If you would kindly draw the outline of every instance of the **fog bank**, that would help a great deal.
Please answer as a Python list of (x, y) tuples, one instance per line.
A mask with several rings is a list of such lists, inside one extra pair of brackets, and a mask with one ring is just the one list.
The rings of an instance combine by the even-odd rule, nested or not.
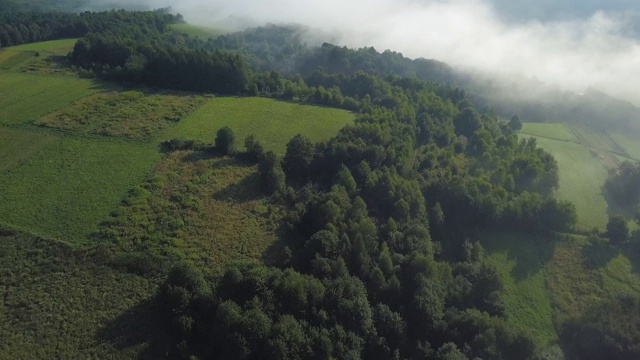
[(379, 50), (392, 49), (412, 58), (423, 57), (443, 61), (457, 67), (507, 76), (516, 75), (537, 79), (548, 84), (556, 84), (567, 90), (582, 92), (589, 88), (595, 88), (640, 105), (640, 97), (635, 88), (640, 81), (640, 47), (636, 26), (640, 5), (627, 0), (599, 1), (544, 1), (537, 7), (525, 1), (485, 0), (352, 0), (347, 1), (265, 0), (238, 0), (233, 2), (217, 0), (189, 0), (166, 3), (159, 1), (146, 3), (152, 7), (171, 6), (190, 22), (205, 26), (233, 28), (267, 23), (300, 23), (332, 34), (336, 43), (352, 47), (373, 46)]

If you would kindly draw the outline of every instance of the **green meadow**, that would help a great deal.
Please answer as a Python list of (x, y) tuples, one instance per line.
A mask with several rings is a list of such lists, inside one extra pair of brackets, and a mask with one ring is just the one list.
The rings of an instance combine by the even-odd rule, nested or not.
[(573, 202), (576, 206), (578, 216), (577, 229), (581, 231), (586, 231), (596, 228), (604, 230), (611, 210), (608, 206), (602, 188), (609, 172), (617, 168), (622, 161), (631, 160), (640, 155), (640, 137), (632, 133), (623, 134), (607, 132), (582, 126), (562, 124), (525, 123), (520, 133), (520, 137), (529, 137), (533, 136), (541, 147), (552, 154), (559, 164), (559, 186), (556, 197)]
[(68, 104), (98, 91), (102, 90), (102, 86), (92, 81), (71, 77), (37, 75), (33, 74), (4, 73), (0, 75), (0, 124), (15, 124), (32, 122), (41, 116), (64, 107)]
[(520, 133), (523, 134), (546, 138), (555, 140), (566, 141), (575, 141), (577, 140), (576, 136), (572, 133), (566, 125), (562, 123), (557, 123), (553, 124), (547, 123), (524, 123)]
[(212, 99), (175, 127), (166, 132), (163, 138), (168, 139), (178, 138), (199, 140), (212, 142), (220, 128), (229, 126), (234, 132), (241, 148), (245, 137), (254, 134), (267, 150), (272, 150), (281, 156), (285, 153), (287, 142), (294, 136), (299, 133), (310, 138), (313, 142), (327, 139), (336, 134), (340, 129), (354, 120), (354, 115), (348, 111), (336, 109), (286, 102), (263, 98), (220, 97)]
[(160, 156), (156, 145), (121, 141), (92, 140), (35, 133), (20, 129), (0, 128), (0, 138), (11, 139), (8, 145), (0, 146), (0, 158), (4, 160), (0, 170), (0, 183), (4, 189), (0, 192), (0, 224), (45, 236), (75, 242), (85, 242), (89, 234), (96, 230), (100, 222), (105, 219), (124, 197), (129, 189), (141, 182)]
[(576, 206), (578, 221), (576, 226), (580, 230), (586, 231), (596, 227), (604, 230), (608, 217), (607, 210), (608, 206), (601, 188), (609, 174), (598, 157), (593, 155), (585, 146), (575, 143), (551, 140), (544, 138), (536, 138), (538, 145), (552, 154), (558, 163), (559, 171), (559, 186), (556, 197), (573, 202)]
[(62, 55), (66, 55), (70, 51), (72, 51), (78, 39), (62, 39), (60, 40), (56, 40), (41, 42), (25, 44), (11, 47), (10, 49), (16, 51), (42, 52), (46, 52), (51, 54)]

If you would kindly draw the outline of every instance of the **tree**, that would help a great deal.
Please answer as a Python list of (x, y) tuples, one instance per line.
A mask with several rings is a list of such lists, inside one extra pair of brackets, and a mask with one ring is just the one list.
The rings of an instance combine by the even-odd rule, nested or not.
[(235, 136), (231, 128), (227, 127), (222, 127), (224, 128), (219, 129), (216, 136), (215, 141), (215, 147), (220, 151), (225, 154), (232, 154), (235, 149)]
[(520, 131), (522, 128), (522, 123), (517, 115), (514, 115), (510, 120), (508, 124), (509, 128), (515, 132)]
[(283, 169), (288, 179), (296, 182), (305, 183), (307, 180), (309, 173), (309, 168), (315, 154), (314, 144), (307, 138), (302, 136), (301, 134), (296, 134), (287, 144), (287, 148), (283, 163)]
[(255, 161), (259, 161), (264, 154), (264, 147), (258, 141), (253, 134), (245, 138), (245, 147), (248, 155)]
[(620, 215), (609, 216), (609, 220), (607, 226), (607, 234), (612, 244), (620, 244), (627, 240), (629, 234), (629, 230), (626, 219)]
[(459, 135), (462, 135), (468, 138), (470, 138), (478, 129), (482, 128), (482, 123), (481, 118), (477, 111), (472, 108), (467, 107), (457, 116), (454, 119), (455, 132)]
[(279, 160), (273, 151), (269, 151), (260, 157), (258, 167), (261, 178), (263, 190), (268, 194), (272, 194), (277, 191), (283, 189), (285, 184), (285, 175), (281, 167)]

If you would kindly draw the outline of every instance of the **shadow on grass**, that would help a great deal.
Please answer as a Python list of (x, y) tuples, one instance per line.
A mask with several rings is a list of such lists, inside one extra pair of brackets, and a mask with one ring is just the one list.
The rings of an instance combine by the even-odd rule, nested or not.
[(640, 241), (631, 241), (622, 246), (622, 250), (623, 254), (631, 261), (632, 269), (636, 274), (640, 274)]
[(99, 342), (109, 344), (119, 351), (133, 350), (139, 347), (142, 351), (139, 358), (159, 358), (171, 352), (175, 343), (170, 335), (168, 335), (166, 329), (170, 329), (170, 324), (167, 323), (166, 317), (161, 310), (156, 297), (140, 302), (114, 319), (96, 333), (96, 337)]
[(585, 264), (590, 270), (605, 268), (609, 262), (619, 254), (621, 250), (611, 245), (607, 240), (593, 240), (592, 242), (582, 248)]
[(550, 261), (553, 256), (556, 242), (561, 240), (561, 236), (552, 234), (548, 235), (539, 235), (521, 234), (509, 232), (499, 233), (484, 234), (481, 243), (486, 250), (490, 252), (506, 252), (508, 260), (516, 262), (510, 274), (518, 281), (524, 280), (537, 273)]
[(305, 241), (304, 237), (293, 229), (290, 225), (284, 221), (278, 226), (277, 235), (278, 233), (277, 240), (272, 244), (262, 253), (261, 259), (267, 266), (274, 266), (282, 268), (286, 268), (294, 265), (292, 262), (295, 253), (301, 250), (301, 247)]
[(214, 198), (218, 200), (231, 200), (235, 202), (243, 203), (257, 200), (264, 197), (264, 195), (260, 189), (261, 182), (259, 173), (253, 173), (239, 181), (228, 186), (218, 191), (214, 194)]

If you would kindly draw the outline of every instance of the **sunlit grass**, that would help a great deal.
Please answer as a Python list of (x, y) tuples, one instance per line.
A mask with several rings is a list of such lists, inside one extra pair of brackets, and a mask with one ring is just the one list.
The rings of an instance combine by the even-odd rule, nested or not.
[(4, 73), (0, 75), (0, 123), (9, 124), (25, 123), (35, 120), (41, 116), (64, 107), (74, 101), (103, 89), (101, 85), (91, 81), (72, 77), (50, 76), (30, 74)]
[(347, 111), (337, 109), (286, 102), (263, 98), (246, 98), (225, 97), (212, 99), (175, 127), (166, 132), (163, 138), (170, 139), (174, 138), (199, 140), (213, 142), (217, 132), (220, 128), (228, 126), (233, 130), (238, 141), (238, 147), (242, 149), (244, 138), (253, 133), (267, 150), (272, 150), (281, 155), (285, 152), (287, 142), (298, 133), (308, 137), (314, 142), (328, 139), (336, 134), (340, 129), (354, 120), (354, 115)]
[(178, 123), (178, 121), (192, 112), (204, 102), (205, 98), (201, 96), (156, 91), (147, 93), (140, 91), (128, 91), (124, 92), (102, 92), (81, 99), (57, 111), (46, 115), (35, 121), (37, 125), (75, 131), (79, 133), (138, 139), (150, 139), (156, 137), (164, 130)]
[(99, 223), (115, 208), (130, 188), (138, 184), (159, 158), (159, 153), (155, 145), (126, 142), (51, 136), (0, 128), (0, 138), (11, 138), (10, 144), (25, 147), (0, 146), (0, 156), (4, 164), (0, 169), (0, 183), (2, 187), (0, 194), (0, 223), (55, 238), (75, 242), (86, 242), (89, 234), (97, 229)]

